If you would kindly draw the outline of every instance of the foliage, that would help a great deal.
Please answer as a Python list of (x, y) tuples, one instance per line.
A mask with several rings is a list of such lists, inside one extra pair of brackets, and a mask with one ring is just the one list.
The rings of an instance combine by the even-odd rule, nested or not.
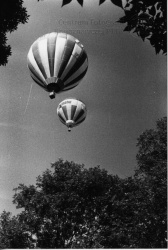
[[(64, 0), (62, 4), (62, 6), (63, 6), (70, 3), (72, 0)], [(83, 0), (77, 0), (78, 3), (82, 6), (83, 6)]]
[[(151, 44), (155, 49), (157, 55), (161, 50), (163, 54), (167, 54), (167, 1), (159, 0), (125, 0), (127, 1), (117, 0), (111, 0), (112, 3), (119, 7), (123, 9), (125, 15), (118, 20), (119, 23), (126, 23), (126, 28), (125, 26), (124, 31), (132, 32), (137, 34), (137, 36), (141, 37), (143, 41), (147, 38)], [(73, 0), (63, 0), (62, 5), (63, 6), (70, 3)], [(99, 5), (103, 4), (107, 0), (99, 0)], [(83, 6), (83, 1), (76, 0)], [(124, 2), (126, 3), (123, 5)]]
[[(101, 212), (101, 208), (99, 199), (109, 188), (112, 177), (104, 170), (102, 170), (98, 167), (88, 169), (84, 169), (83, 165), (79, 165), (72, 162), (64, 161), (61, 159), (51, 166), (54, 171), (46, 170), (43, 174), (37, 178), (36, 186), (31, 186), (27, 187), (24, 185), (20, 185), (15, 191), (14, 201), (18, 208), (23, 208), (26, 210), (20, 215), (20, 219), (29, 226), (31, 233), (36, 235), (37, 239), (37, 247), (44, 248), (63, 248), (77, 244), (77, 239), (88, 233), (89, 230), (93, 231), (95, 224), (95, 217)], [(87, 243), (90, 248), (93, 244), (93, 242)]]
[[(122, 7), (122, 0), (111, 0), (111, 2), (120, 7)], [(62, 5), (63, 6), (68, 4), (73, 1), (71, 0), (63, 0)], [(78, 4), (79, 3), (82, 7), (83, 5), (84, 0), (77, 0)], [(106, 1), (107, 0), (99, 0), (99, 5), (100, 5)]]
[(1, 249), (6, 248), (25, 248), (33, 246), (32, 244), (33, 242), (32, 237), (30, 237), (30, 234), (27, 229), (28, 229), (26, 224), (22, 223), (20, 225), (20, 223), (17, 217), (15, 216), (12, 217), (10, 213), (8, 212), (3, 211), (3, 212), (0, 216), (0, 247)]
[(11, 54), (11, 46), (9, 45), (7, 45), (7, 34), (8, 32), (12, 32), (17, 29), (17, 28), (20, 23), (24, 23), (23, 24), (27, 22), (29, 16), (27, 14), (26, 8), (23, 7), (23, 0), (13, 0), (15, 1), (7, 0), (3, 0), (1, 1), (0, 16), (0, 49), (1, 53), (0, 60), (0, 65), (6, 65), (7, 61), (8, 63), (8, 58)]
[(157, 55), (161, 50), (163, 54), (167, 54), (167, 3), (166, 1), (158, 0), (153, 0), (149, 1), (145, 0), (127, 0), (127, 4), (124, 7), (125, 16), (121, 18), (120, 18), (118, 22), (123, 23), (127, 23), (126, 27), (125, 27), (124, 31), (131, 31), (141, 37), (143, 41), (147, 38), (151, 44), (155, 49)]
[(165, 117), (157, 121), (157, 128), (155, 131), (154, 129), (146, 130), (138, 139), (137, 147), (138, 146), (139, 147), (139, 151), (137, 155), (138, 169), (138, 173), (144, 173), (149, 176), (153, 175), (155, 173), (153, 169), (157, 170), (158, 174), (165, 170), (167, 159), (167, 118)]
[(47, 169), (42, 175), (37, 177), (36, 185), (25, 186), (21, 184), (15, 189), (14, 202), (18, 208), (24, 209), (21, 213), (13, 217), (8, 212), (3, 212), (0, 218), (0, 248), (21, 248), (25, 247), (34, 248), (139, 248), (166, 248), (167, 195), (166, 166), (166, 117), (157, 121), (157, 128), (145, 131), (138, 139), (137, 145), (139, 149), (137, 156), (138, 165), (134, 175), (124, 179), (109, 174), (104, 170), (97, 167), (87, 169), (82, 165), (60, 159), (51, 165), (51, 169)]
[(139, 147), (139, 151), (137, 155), (138, 167), (135, 174), (135, 178), (140, 181), (140, 186), (143, 191), (143, 194), (146, 193), (145, 197), (146, 201), (144, 205), (144, 211), (148, 212), (149, 221), (146, 221), (146, 234), (143, 241), (150, 239), (151, 243), (155, 248), (166, 247), (165, 243), (167, 226), (167, 118), (165, 117), (157, 121), (157, 126), (155, 131), (154, 129), (146, 130), (138, 139), (137, 147)]
[(146, 130), (138, 139), (137, 147), (139, 147), (139, 151), (137, 155), (138, 166), (134, 176), (123, 180), (120, 184), (113, 203), (110, 202), (110, 199), (114, 193), (113, 189), (108, 191), (106, 206), (100, 223), (104, 225), (104, 228), (100, 234), (101, 237), (105, 235), (103, 245), (106, 248), (113, 246), (114, 239), (116, 243), (113, 248), (126, 248), (130, 247), (135, 248), (166, 248), (167, 246), (166, 242), (167, 222), (167, 119), (165, 117), (157, 121), (157, 129)]

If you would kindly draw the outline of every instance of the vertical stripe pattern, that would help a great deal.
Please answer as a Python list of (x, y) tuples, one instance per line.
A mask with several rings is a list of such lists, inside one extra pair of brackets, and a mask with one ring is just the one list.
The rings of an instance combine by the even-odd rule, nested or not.
[(88, 58), (83, 46), (77, 39), (70, 35), (65, 33), (60, 33), (52, 32), (41, 37), (36, 40), (32, 45), (28, 53), (27, 59), (29, 71), (32, 78), (36, 83), (42, 87), (47, 91), (49, 91), (47, 86), (51, 83), (53, 87), (55, 83), (56, 85), (59, 78), (63, 83), (63, 88), (57, 88), (56, 92), (66, 91), (75, 87), (76, 87), (85, 75), (87, 71), (88, 67)]
[(68, 126), (67, 123), (67, 122), (71, 121), (72, 122), (71, 127), (73, 127), (78, 125), (85, 120), (87, 112), (86, 107), (84, 103), (78, 100), (73, 98), (68, 98), (70, 99), (66, 99), (59, 104), (57, 109), (57, 113), (60, 120), (64, 125)]

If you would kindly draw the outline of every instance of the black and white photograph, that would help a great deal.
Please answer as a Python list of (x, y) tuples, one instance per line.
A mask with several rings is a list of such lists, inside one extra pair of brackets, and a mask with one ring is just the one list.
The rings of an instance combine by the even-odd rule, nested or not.
[(2, 0), (0, 11), (0, 174), (0, 249), (55, 249), (72, 248), (77, 249), (158, 248), (167, 249), (167, 83), (167, 1), (160, 0)]

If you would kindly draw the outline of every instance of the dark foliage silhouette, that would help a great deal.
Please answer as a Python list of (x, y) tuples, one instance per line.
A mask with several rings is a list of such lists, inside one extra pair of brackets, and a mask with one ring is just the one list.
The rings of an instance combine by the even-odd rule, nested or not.
[[(150, 43), (155, 49), (156, 55), (160, 52), (167, 55), (167, 1), (159, 0), (126, 0), (126, 4), (125, 2), (124, 6), (122, 0), (111, 0), (112, 3), (119, 7), (123, 9), (125, 15), (118, 20), (119, 23), (124, 23), (127, 25), (123, 30), (134, 33), (138, 36), (144, 41), (148, 39)], [(63, 0), (62, 6), (69, 4), (72, 0)], [(99, 5), (103, 4), (107, 0), (99, 0)], [(82, 7), (84, 2), (77, 0)]]
[(12, 216), (11, 214), (4, 211), (0, 216), (0, 248), (167, 248), (166, 238), (167, 222), (167, 175), (166, 160), (167, 162), (166, 117), (157, 121), (157, 129), (146, 130), (138, 139), (137, 145), (139, 149), (137, 156), (138, 165), (133, 176), (123, 179), (107, 173), (107, 171), (98, 167), (91, 168), (87, 169), (82, 165), (60, 159), (51, 165), (51, 169), (48, 169), (36, 178), (36, 185), (27, 186), (21, 183), (15, 190), (14, 203), (18, 207), (24, 210), (16, 216)]
[(1, 1), (0, 14), (0, 49), (1, 53), (0, 58), (0, 65), (6, 65), (8, 61), (8, 58), (11, 54), (11, 46), (7, 44), (7, 35), (10, 31), (10, 33), (16, 30), (18, 26), (18, 24), (22, 23), (23, 24), (27, 22), (28, 18), (29, 17), (27, 13), (26, 8), (23, 7), (23, 0), (13, 0), (15, 1), (7, 0), (3, 0)]

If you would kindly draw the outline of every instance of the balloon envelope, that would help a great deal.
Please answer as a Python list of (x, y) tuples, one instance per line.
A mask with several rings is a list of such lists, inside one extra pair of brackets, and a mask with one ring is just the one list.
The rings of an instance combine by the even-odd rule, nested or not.
[(64, 33), (60, 33), (52, 32), (41, 37), (36, 40), (31, 46), (27, 56), (28, 66), (31, 76), (35, 82), (47, 91), (50, 92), (50, 97), (53, 98), (55, 97), (55, 93), (57, 93), (71, 89), (77, 86), (82, 79), (85, 75), (87, 71), (88, 67), (88, 58), (84, 48), (80, 41), (71, 35)]
[(85, 104), (79, 100), (72, 98), (68, 98), (63, 101), (58, 105), (57, 112), (59, 118), (62, 123), (68, 127), (68, 131), (71, 131), (71, 128), (76, 126), (83, 122), (85, 120), (87, 112)]

